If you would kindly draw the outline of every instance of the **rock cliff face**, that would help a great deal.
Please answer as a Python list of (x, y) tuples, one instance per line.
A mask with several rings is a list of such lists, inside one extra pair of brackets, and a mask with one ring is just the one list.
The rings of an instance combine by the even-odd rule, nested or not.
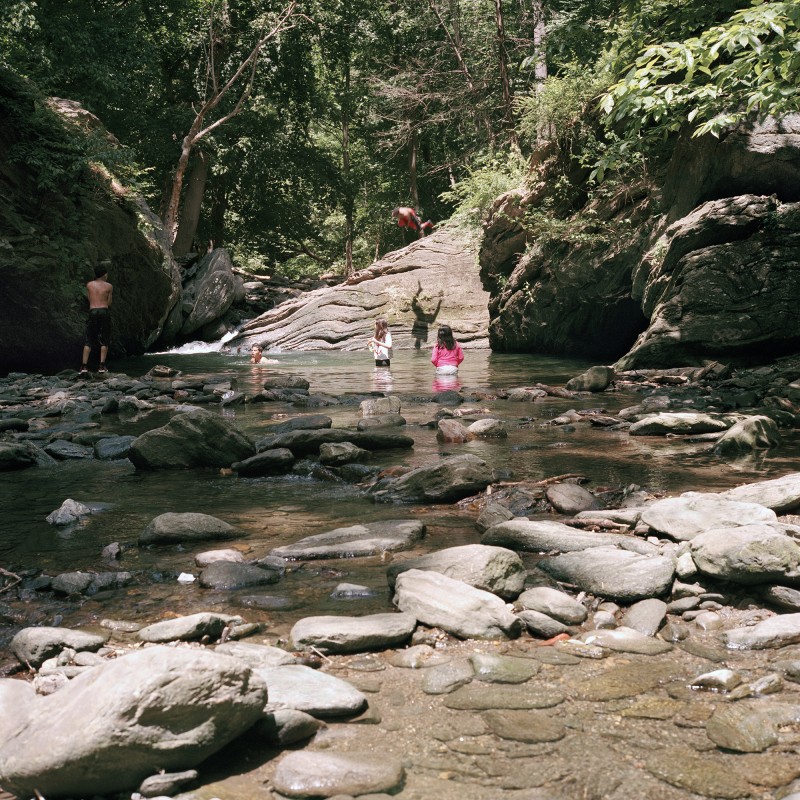
[(800, 117), (796, 115), (733, 132), (719, 142), (713, 138), (680, 141), (661, 179), (591, 203), (571, 218), (565, 215), (565, 236), (538, 241), (530, 224), (522, 225), (523, 217), (552, 197), (546, 175), (530, 190), (511, 193), (499, 199), (487, 225), (480, 255), (481, 275), (491, 294), (490, 346), (501, 351), (546, 352), (615, 360), (617, 368), (664, 367), (698, 363), (707, 358), (748, 358), (799, 348), (800, 336), (796, 306), (800, 282)]
[[(114, 286), (112, 339), (109, 357), (143, 352), (157, 339), (168, 312), (180, 293), (180, 281), (159, 221), (143, 202), (98, 168), (86, 168), (70, 182), (48, 183), (45, 167), (32, 162), (27, 155), (36, 145), (35, 137), (61, 136), (59, 142), (41, 143), (42, 152), (64, 146), (82, 130), (101, 127), (98, 120), (70, 101), (51, 101), (51, 110), (37, 106), (23, 85), (0, 74), (0, 259), (0, 342), (0, 371), (16, 370), (52, 372), (80, 364), (86, 318), (85, 282), (93, 278), (95, 265), (109, 261), (109, 279)], [(58, 133), (59, 124), (71, 131)], [(63, 121), (51, 117), (57, 112)]]
[(458, 341), (466, 348), (487, 348), (488, 304), (489, 296), (481, 284), (475, 258), (475, 245), (465, 234), (443, 229), (398, 251), (392, 252), (340, 285), (319, 289), (285, 302), (248, 323), (231, 342), (231, 346), (259, 344), (271, 350), (361, 350), (374, 329), (374, 320), (379, 316), (387, 317), (396, 350), (433, 346), (439, 324), (450, 324)]

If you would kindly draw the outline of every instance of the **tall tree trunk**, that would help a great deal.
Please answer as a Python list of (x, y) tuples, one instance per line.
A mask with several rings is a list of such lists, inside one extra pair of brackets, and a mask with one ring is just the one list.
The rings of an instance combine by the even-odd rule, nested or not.
[(418, 174), (417, 167), (418, 150), (416, 133), (412, 128), (409, 144), (409, 182), (410, 200), (412, 207), (419, 210)]
[(228, 173), (215, 174), (210, 190), (211, 209), (210, 214), (210, 239), (213, 247), (223, 247), (226, 241), (225, 230), (225, 220), (229, 199), (228, 187), (229, 183)]
[[(537, 94), (543, 91), (547, 75), (546, 48), (546, 25), (542, 0), (532, 0), (532, 5), (534, 28), (534, 68), (535, 90)], [(537, 146), (543, 145), (553, 138), (552, 126), (545, 122), (540, 122), (537, 127)]]
[(495, 18), (499, 69), (502, 91), (502, 98), (504, 119), (510, 142), (515, 149), (519, 150), (519, 144), (513, 114), (513, 103), (507, 64), (507, 52), (503, 13), (502, 0), (494, 0), (495, 10)]
[(199, 220), (208, 173), (209, 163), (209, 156), (202, 150), (196, 149), (188, 179), (181, 215), (172, 251), (177, 258), (187, 254), (192, 248)]
[(345, 20), (346, 40), (347, 44), (343, 67), (344, 73), (344, 88), (342, 100), (342, 160), (344, 187), (345, 237), (345, 275), (350, 276), (354, 271), (352, 258), (355, 198), (352, 185), (350, 155), (350, 105), (351, 59), (349, 22), (350, 16), (349, 3), (345, 3)]

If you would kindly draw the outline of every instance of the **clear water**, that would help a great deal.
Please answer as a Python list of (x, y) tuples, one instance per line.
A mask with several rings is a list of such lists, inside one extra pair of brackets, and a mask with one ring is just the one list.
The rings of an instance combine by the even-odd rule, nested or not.
[[(40, 568), (48, 574), (76, 570), (108, 571), (99, 554), (105, 545), (116, 541), (127, 548), (118, 567), (137, 574), (132, 587), (101, 596), (12, 609), (23, 623), (27, 613), (43, 624), (60, 614), (65, 624), (78, 625), (109, 617), (153, 621), (164, 616), (210, 609), (239, 613), (281, 638), (296, 618), (317, 613), (367, 613), (389, 607), (384, 564), (379, 558), (316, 562), (295, 566), (281, 583), (255, 590), (215, 592), (176, 582), (179, 572), (198, 573), (193, 554), (217, 547), (239, 547), (248, 558), (265, 557), (272, 548), (340, 526), (380, 519), (421, 517), (429, 532), (415, 553), (480, 541), (473, 514), (450, 507), (375, 505), (359, 487), (288, 477), (242, 479), (213, 470), (138, 472), (126, 462), (66, 462), (52, 468), (0, 474), (0, 566), (13, 570)], [(269, 375), (289, 372), (309, 379), (312, 392), (341, 398), (377, 392), (398, 394), (414, 449), (376, 454), (373, 463), (383, 466), (427, 464), (443, 455), (468, 452), (480, 456), (505, 480), (535, 480), (566, 473), (586, 475), (590, 489), (638, 484), (654, 491), (715, 490), (795, 470), (798, 442), (790, 441), (773, 453), (734, 463), (718, 460), (704, 445), (605, 431), (582, 422), (569, 428), (546, 424), (568, 408), (605, 408), (609, 414), (641, 400), (640, 394), (617, 392), (570, 400), (551, 398), (530, 404), (488, 399), (464, 404), (505, 420), (510, 430), (508, 440), (440, 445), (426, 424), (438, 409), (430, 395), (445, 388), (492, 389), (543, 383), (558, 386), (590, 365), (572, 360), (469, 351), (453, 387), (437, 382), (425, 351), (397, 352), (390, 371), (374, 368), (368, 353), (333, 352), (269, 354), (259, 366), (250, 364), (247, 355), (204, 352), (158, 354), (114, 364), (112, 368), (137, 377), (156, 364), (167, 364), (190, 374), (227, 375), (244, 394), (255, 394)], [(223, 544), (141, 549), (135, 544), (142, 529), (161, 512), (209, 513), (239, 528), (242, 538)], [(273, 421), (300, 413), (323, 413), (332, 417), (334, 427), (354, 427), (360, 417), (357, 401), (336, 406), (300, 410), (277, 404), (259, 403), (222, 411), (254, 438), (264, 435)], [(68, 497), (100, 509), (81, 526), (65, 530), (48, 525), (44, 518)], [(103, 418), (102, 425), (118, 433), (136, 433), (165, 424), (170, 412), (156, 410), (133, 419)], [(289, 608), (275, 613), (240, 607), (241, 595), (273, 595), (289, 603)], [(371, 600), (333, 601), (329, 596), (339, 582), (362, 584), (376, 590)], [(15, 627), (0, 631), (0, 647)]]

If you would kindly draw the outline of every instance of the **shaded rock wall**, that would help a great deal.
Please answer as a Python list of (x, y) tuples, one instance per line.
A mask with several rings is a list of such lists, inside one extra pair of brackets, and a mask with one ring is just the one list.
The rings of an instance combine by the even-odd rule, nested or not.
[[(85, 283), (94, 277), (94, 267), (102, 261), (109, 261), (109, 279), (114, 286), (112, 314), (113, 330), (109, 358), (142, 352), (155, 341), (180, 289), (179, 277), (159, 221), (142, 199), (132, 195), (99, 168), (86, 168), (72, 183), (43, 188), (42, 167), (26, 158), (32, 147), (31, 137), (51, 135), (59, 123), (65, 125), (64, 142), (90, 127), (99, 127), (99, 121), (69, 101), (53, 101), (51, 110), (38, 105), (20, 81), (0, 73), (0, 301), (3, 307), (0, 316), (0, 371), (18, 370), (52, 372), (80, 364), (87, 310)], [(35, 115), (48, 115), (47, 125), (37, 126), (29, 121)], [(63, 124), (49, 117), (63, 111)], [(42, 148), (59, 146), (41, 143)]]
[(490, 346), (500, 351), (539, 352), (618, 360), (618, 368), (666, 367), (699, 363), (710, 357), (750, 359), (800, 348), (795, 301), (800, 285), (797, 219), (800, 196), (800, 114), (734, 131), (723, 139), (679, 140), (669, 164), (650, 184), (628, 187), (626, 192), (589, 203), (563, 218), (592, 233), (585, 220), (592, 217), (614, 233), (610, 236), (564, 237), (570, 241), (538, 241), (523, 216), (553, 197), (548, 183), (554, 176), (543, 170), (532, 188), (499, 197), (488, 222), (480, 254), (481, 276), (491, 292)]
[(464, 348), (488, 347), (488, 294), (481, 284), (475, 257), (476, 245), (466, 234), (445, 228), (398, 251), (394, 251), (339, 285), (315, 290), (295, 299), (287, 301), (246, 324), (230, 343), (232, 347), (256, 343), (271, 350), (362, 350), (374, 329), (374, 319), (385, 316), (389, 323), (395, 349), (425, 348), (434, 345), (438, 324), (449, 324)]

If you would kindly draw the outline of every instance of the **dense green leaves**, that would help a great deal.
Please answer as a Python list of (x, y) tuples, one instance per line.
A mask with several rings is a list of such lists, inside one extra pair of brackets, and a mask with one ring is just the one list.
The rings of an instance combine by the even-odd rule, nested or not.
[(752, 6), (735, 11), (724, 23), (711, 26), (699, 34), (681, 41), (669, 41), (652, 44), (643, 49), (623, 78), (612, 86), (602, 99), (601, 106), (612, 123), (620, 123), (629, 136), (644, 132), (668, 135), (690, 124), (694, 137), (709, 133), (717, 136), (742, 120), (781, 114), (800, 109), (800, 4), (793, 2), (765, 2), (757, 0)]

